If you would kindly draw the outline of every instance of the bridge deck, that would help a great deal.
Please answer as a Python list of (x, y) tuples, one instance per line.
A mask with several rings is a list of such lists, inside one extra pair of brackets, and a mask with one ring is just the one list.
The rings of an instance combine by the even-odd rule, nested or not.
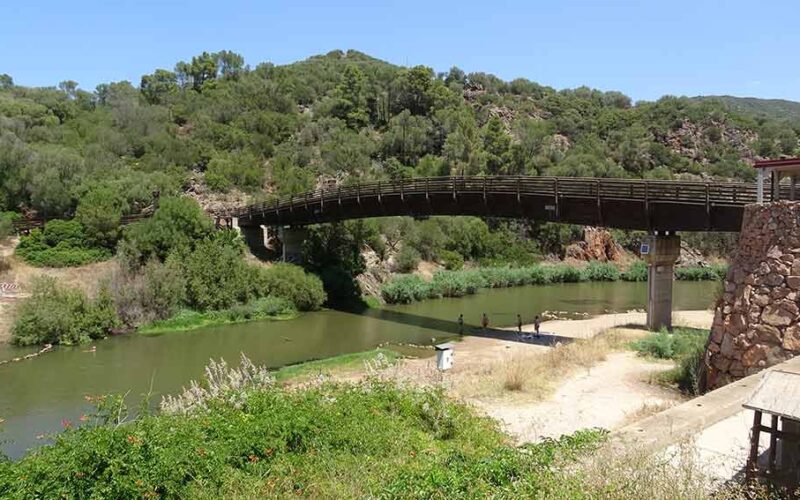
[(527, 219), (629, 229), (671, 231), (739, 231), (744, 205), (756, 202), (756, 184), (551, 177), (497, 176), (493, 177), (452, 177), (418, 178), (394, 181), (379, 181), (320, 190), (282, 200), (252, 205), (236, 214), (240, 226), (259, 225), (304, 225), (350, 219), (390, 216), (468, 215)]

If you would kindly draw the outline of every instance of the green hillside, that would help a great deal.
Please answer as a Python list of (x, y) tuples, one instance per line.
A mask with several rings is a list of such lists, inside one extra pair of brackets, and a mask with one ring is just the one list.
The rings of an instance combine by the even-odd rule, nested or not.
[(695, 99), (699, 100), (720, 102), (734, 112), (749, 114), (770, 119), (781, 120), (787, 120), (791, 122), (796, 126), (800, 119), (800, 102), (778, 99), (765, 99), (750, 97), (737, 97), (724, 95), (722, 96), (702, 96)]

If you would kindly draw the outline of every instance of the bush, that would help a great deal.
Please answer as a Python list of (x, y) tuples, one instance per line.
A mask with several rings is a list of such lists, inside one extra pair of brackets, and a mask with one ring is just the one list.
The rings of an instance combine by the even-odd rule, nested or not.
[(675, 328), (671, 334), (662, 330), (632, 344), (633, 348), (641, 354), (655, 357), (661, 359), (670, 359), (676, 361), (676, 367), (664, 374), (662, 379), (666, 382), (676, 384), (680, 389), (690, 394), (698, 394), (700, 385), (700, 378), (709, 332), (705, 330), (701, 330), (685, 328)]
[(692, 267), (679, 267), (675, 269), (675, 277), (677, 280), (692, 281), (713, 281), (725, 279), (724, 278), (727, 272), (727, 266), (723, 265), (716, 265), (714, 266), (706, 266), (702, 267), (698, 266)]
[(430, 297), (431, 285), (419, 276), (413, 275), (404, 275), (395, 278), (381, 286), (381, 292), (383, 297), (386, 302), (391, 304), (400, 303), (408, 303), (425, 299)]
[(0, 240), (6, 239), (14, 233), (13, 222), (19, 218), (19, 215), (13, 212), (0, 212)]
[(120, 325), (116, 314), (111, 295), (103, 289), (96, 300), (89, 300), (81, 291), (60, 287), (53, 278), (40, 278), (34, 282), (32, 294), (20, 304), (12, 329), (12, 341), (17, 345), (53, 344), (74, 345), (105, 337)]
[(597, 448), (606, 434), (595, 430), (581, 431), (573, 435), (516, 448), (492, 420), (477, 415), (468, 406), (448, 399), (439, 390), (404, 388), (390, 383), (368, 382), (356, 385), (326, 384), (291, 390), (281, 388), (259, 367), (232, 369), (222, 362), (207, 367), (208, 382), (195, 384), (188, 405), (179, 397), (170, 399), (168, 407), (179, 411), (142, 416), (122, 426), (117, 415), (126, 411), (122, 397), (103, 397), (89, 424), (62, 432), (52, 445), (42, 447), (17, 461), (0, 464), (0, 496), (11, 498), (294, 498), (485, 498), (573, 497), (567, 485), (552, 476)]
[(157, 320), (163, 320), (175, 314), (180, 307), (185, 305), (186, 293), (186, 282), (181, 268), (176, 259), (169, 259), (165, 264), (154, 259), (150, 260), (140, 271), (123, 270), (114, 274), (110, 283), (110, 287), (118, 315), (124, 324), (129, 327), (134, 327)]
[(219, 231), (195, 244), (194, 250), (185, 255), (180, 252), (173, 254), (169, 259), (179, 259), (186, 282), (186, 290), (187, 304), (192, 308), (202, 311), (226, 309), (236, 304), (248, 302), (253, 297), (251, 281), (251, 268), (243, 258), (243, 245), (234, 231)]
[(442, 250), (438, 252), (440, 261), (444, 266), (448, 270), (459, 270), (463, 268), (464, 264), (464, 260), (463, 256), (459, 253), (454, 251), (446, 250)]
[(586, 281), (618, 281), (620, 278), (620, 273), (616, 266), (610, 263), (605, 262), (591, 261), (583, 271), (584, 279)]
[(277, 263), (268, 268), (259, 267), (251, 271), (250, 279), (254, 282), (256, 296), (268, 296), (285, 299), (292, 303), (298, 310), (307, 311), (319, 309), (325, 301), (327, 297), (321, 280), (315, 275), (305, 272), (301, 267), (286, 263)]
[(160, 200), (159, 207), (151, 218), (130, 225), (126, 229), (119, 251), (126, 263), (133, 267), (138, 267), (153, 258), (163, 261), (175, 250), (189, 251), (194, 248), (195, 243), (203, 240), (213, 232), (213, 223), (194, 199), (186, 197), (165, 197)]
[(407, 273), (415, 271), (420, 263), (421, 257), (420, 252), (411, 246), (405, 245), (396, 256), (396, 266), (398, 271), (402, 273)]
[(647, 281), (648, 277), (648, 267), (646, 263), (642, 261), (636, 261), (628, 267), (626, 271), (621, 274), (621, 279), (625, 281), (634, 282), (643, 282)]
[(76, 220), (53, 220), (46, 223), (43, 228), (32, 230), (30, 234), (22, 237), (15, 253), (27, 263), (39, 267), (74, 267), (111, 258), (111, 251), (105, 248), (94, 248), (85, 246), (86, 237), (83, 226)]
[(575, 283), (583, 281), (585, 277), (584, 273), (582, 273), (580, 269), (566, 264), (560, 264), (558, 265), (546, 267), (548, 282), (555, 283)]

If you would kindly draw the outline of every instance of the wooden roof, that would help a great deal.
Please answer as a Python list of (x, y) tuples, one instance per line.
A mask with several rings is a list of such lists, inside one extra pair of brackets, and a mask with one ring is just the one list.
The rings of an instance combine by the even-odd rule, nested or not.
[(761, 381), (748, 402), (742, 405), (746, 408), (796, 420), (800, 420), (800, 374), (776, 370), (767, 373)]
[(794, 157), (792, 158), (785, 158), (769, 160), (764, 160), (754, 162), (754, 167), (757, 168), (795, 167), (800, 168), (800, 157)]

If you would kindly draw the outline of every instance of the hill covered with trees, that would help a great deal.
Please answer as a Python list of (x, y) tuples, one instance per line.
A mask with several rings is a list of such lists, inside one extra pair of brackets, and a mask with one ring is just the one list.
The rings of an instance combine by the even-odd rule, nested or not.
[(748, 114), (775, 120), (791, 122), (795, 128), (800, 121), (800, 102), (781, 99), (766, 99), (750, 97), (739, 97), (722, 95), (720, 96), (702, 96), (695, 98), (696, 100), (716, 101), (721, 103), (735, 112)]
[(486, 73), (466, 73), (455, 67), (441, 74), (423, 66), (398, 67), (355, 51), (336, 51), (284, 66), (263, 63), (250, 67), (239, 54), (223, 51), (203, 54), (141, 77), (141, 82), (113, 82), (85, 91), (74, 81), (62, 81), (57, 88), (32, 88), (15, 85), (10, 75), (0, 77), (0, 209), (56, 217), (79, 213), (82, 205), (101, 205), (118, 213), (132, 213), (151, 203), (152, 192), (176, 193), (198, 185), (215, 192), (241, 191), (256, 197), (294, 193), (315, 187), (322, 176), (348, 180), (459, 173), (474, 174), (543, 174), (659, 178), (689, 175), (751, 179), (748, 163), (754, 158), (790, 154), (796, 151), (798, 126), (750, 113), (747, 107), (732, 108), (719, 100), (703, 101), (667, 96), (655, 102), (634, 103), (620, 92), (603, 92), (586, 87), (559, 91), (522, 78), (507, 82)]

